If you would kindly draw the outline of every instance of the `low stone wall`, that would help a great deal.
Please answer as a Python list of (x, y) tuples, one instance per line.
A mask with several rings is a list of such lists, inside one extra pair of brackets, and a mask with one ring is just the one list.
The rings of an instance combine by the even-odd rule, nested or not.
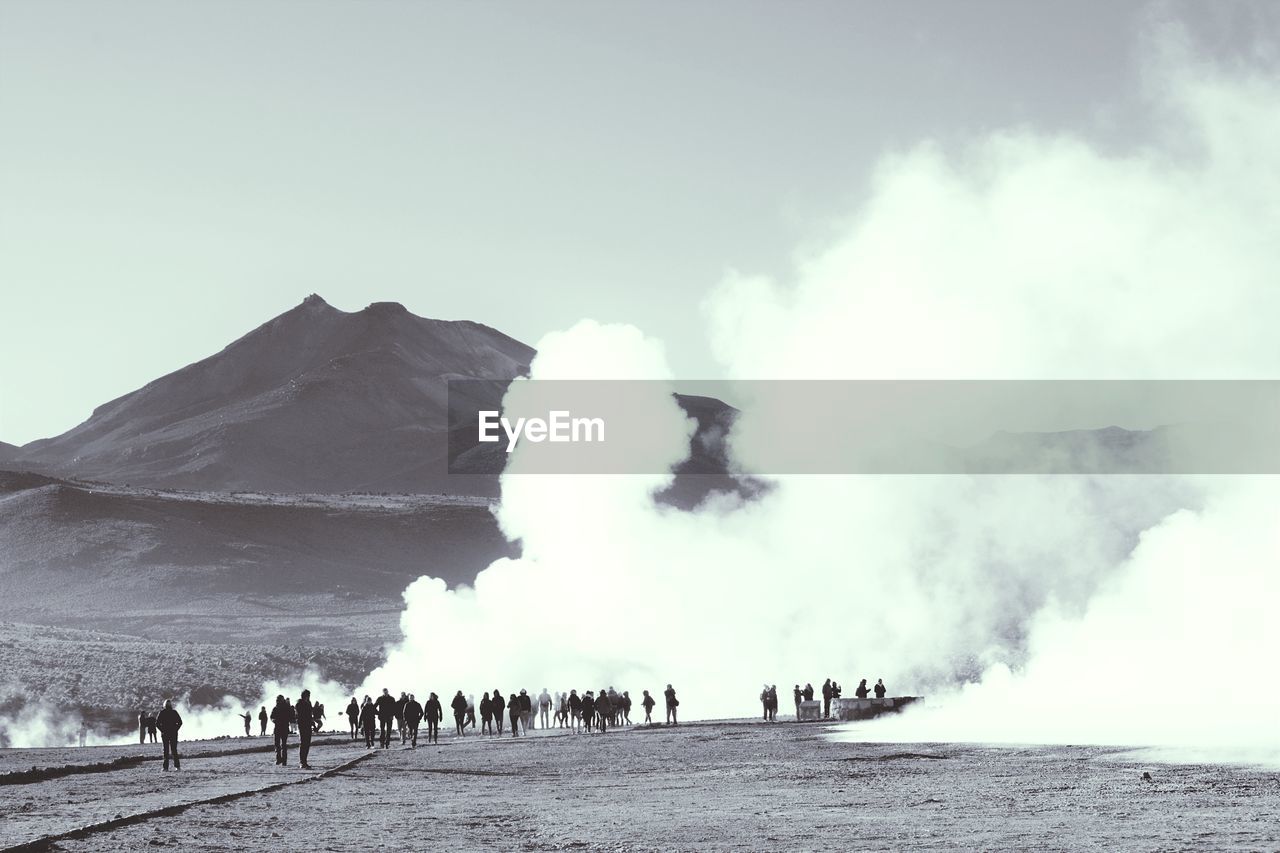
[(921, 697), (906, 696), (902, 697), (893, 697), (860, 699), (853, 697), (833, 699), (831, 711), (834, 718), (845, 721), (868, 719), (887, 713), (895, 713), (912, 703), (918, 701)]

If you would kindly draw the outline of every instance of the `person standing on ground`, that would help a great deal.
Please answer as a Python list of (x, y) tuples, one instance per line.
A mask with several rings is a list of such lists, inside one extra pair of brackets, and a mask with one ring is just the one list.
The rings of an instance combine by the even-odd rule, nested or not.
[(451, 706), (455, 720), (456, 734), (460, 736), (464, 734), (464, 722), (467, 702), (460, 689), (451, 702)]
[(823, 698), (823, 718), (829, 718), (830, 714), (830, 706), (832, 695), (831, 679), (827, 678), (824, 682), (821, 689), (821, 694)]
[(874, 687), (874, 691), (876, 698), (883, 699), (886, 693), (886, 688), (882, 679), (878, 679)]
[(592, 691), (588, 690), (584, 694), (582, 698), (581, 708), (584, 731), (590, 733), (593, 729), (596, 710), (596, 701)]
[(273, 733), (276, 756), (276, 765), (287, 766), (288, 737), (290, 732), (290, 723), (292, 716), (292, 711), (284, 695), (278, 695), (275, 706), (269, 716), (273, 724)]
[(572, 729), (577, 734), (581, 722), (582, 708), (582, 699), (578, 695), (575, 688), (571, 690), (567, 699)]
[(492, 696), (492, 707), (496, 723), (497, 735), (501, 736), (503, 732), (504, 716), (504, 712), (506, 709), (506, 703), (500, 690), (494, 689)]
[(416, 748), (416, 742), (419, 725), (424, 713), (423, 706), (417, 702), (414, 694), (409, 694), (408, 700), (404, 707), (404, 717), (411, 741), (411, 748)]
[(317, 733), (322, 730), (325, 717), (325, 712), (323, 703), (316, 702), (313, 709), (314, 731)]
[(260, 736), (265, 736), (267, 733), (267, 729), (269, 718), (265, 705), (260, 708), (258, 716), (260, 727)]
[(476, 726), (476, 706), (474, 694), (467, 694), (466, 715), (463, 727), (464, 731), (469, 727), (474, 729)]
[(765, 685), (763, 688), (759, 698), (762, 704), (763, 721), (768, 721), (769, 716), (768, 709), (768, 685)]
[(771, 722), (776, 722), (776, 718), (778, 707), (778, 697), (776, 685), (771, 685), (768, 692), (769, 696), (768, 701), (768, 717)]
[(606, 733), (609, 725), (613, 720), (614, 710), (613, 703), (607, 690), (602, 690), (596, 700), (595, 708), (599, 723), (599, 728), (601, 733)]
[(149, 713), (146, 719), (147, 732), (149, 737), (150, 743), (157, 743), (157, 715)]
[(300, 697), (295, 706), (295, 715), (298, 722), (299, 746), (299, 758), (300, 766), (304, 769), (311, 769), (308, 760), (311, 741), (314, 730), (313, 726), (314, 712), (310, 699), (310, 692), (307, 688), (301, 691)]
[(425, 716), (428, 726), (428, 742), (434, 743), (438, 743), (438, 737), (439, 725), (443, 718), (443, 709), (436, 693), (432, 692), (425, 706)]
[(666, 702), (667, 723), (673, 725), (678, 724), (678, 720), (677, 709), (679, 705), (679, 701), (676, 696), (676, 692), (670, 683), (668, 684), (664, 694)]
[(550, 714), (552, 703), (552, 699), (546, 687), (545, 687), (538, 697), (538, 701), (540, 726), (543, 730), (550, 728)]
[(360, 707), (354, 695), (346, 709), (346, 714), (349, 720), (350, 734), (353, 741), (357, 739), (359, 727)]
[(795, 716), (798, 721), (800, 718), (800, 705), (803, 699), (803, 694), (802, 690), (798, 684), (796, 684), (793, 692), (795, 708)]
[(147, 714), (145, 710), (141, 710), (138, 715), (138, 724), (140, 740), (140, 744), (146, 744), (147, 719)]
[(244, 729), (246, 737), (250, 736), (251, 729), (252, 715), (250, 712), (246, 711), (247, 712), (237, 715), (241, 717), (244, 723)]
[(492, 735), (494, 733), (492, 724), (493, 712), (493, 705), (490, 699), (490, 694), (486, 691), (482, 696), (479, 707), (482, 724), (482, 734), (488, 734)]
[(359, 720), (364, 736), (367, 750), (373, 748), (377, 721), (376, 708), (370, 696), (366, 695), (360, 710)]
[(380, 746), (384, 749), (389, 748), (391, 739), (391, 726), (396, 714), (396, 700), (390, 695), (389, 689), (384, 688), (382, 695), (376, 700), (375, 705), (379, 722)]
[(528, 694), (526, 690), (522, 689), (519, 694), (518, 701), (520, 708), (520, 720), (526, 736), (533, 726), (533, 710), (532, 697)]
[(645, 710), (645, 725), (652, 725), (652, 721), (651, 714), (656, 702), (647, 689), (643, 691), (642, 703), (641, 703)]
[(522, 714), (520, 697), (513, 693), (510, 696), (507, 702), (508, 713), (510, 722), (511, 732), (513, 737), (518, 736), (519, 722)]
[(623, 722), (628, 726), (633, 725), (629, 715), (632, 705), (632, 701), (628, 691), (624, 690), (621, 697), (620, 704)]
[(173, 706), (172, 700), (166, 700), (164, 706), (155, 719), (156, 726), (161, 732), (163, 743), (163, 769), (168, 772), (171, 755), (175, 770), (180, 770), (180, 760), (178, 750), (178, 733), (183, 721), (179, 713)]

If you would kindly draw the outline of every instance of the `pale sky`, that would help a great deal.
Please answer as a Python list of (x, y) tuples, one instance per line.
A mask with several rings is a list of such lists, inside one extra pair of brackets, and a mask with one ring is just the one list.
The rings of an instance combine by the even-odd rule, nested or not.
[(89, 2), (0, 0), (0, 440), (18, 444), (62, 432), (86, 418), (94, 407), (207, 355), (316, 291), (343, 311), (395, 300), (421, 316), (482, 321), (530, 344), (583, 318), (631, 323), (664, 340), (676, 375), (689, 379), (721, 376), (706, 341), (699, 303), (730, 269), (785, 278), (794, 252), (822, 243), (834, 224), (856, 214), (877, 159), (931, 139), (948, 146), (1004, 126), (1073, 133), (1110, 147), (1140, 146), (1151, 120), (1141, 109), (1143, 33), (1155, 22), (1180, 19), (1207, 52), (1230, 56), (1277, 19), (1266, 2), (1201, 4), (969, 2), (716, 2), (623, 4), (586, 2)]

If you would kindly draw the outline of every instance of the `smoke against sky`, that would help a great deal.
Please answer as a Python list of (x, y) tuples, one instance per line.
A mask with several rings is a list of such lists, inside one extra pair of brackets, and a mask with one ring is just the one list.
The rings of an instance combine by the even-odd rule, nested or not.
[[(944, 693), (964, 682), (970, 685), (929, 713), (865, 727), (864, 737), (988, 739), (997, 731), (1030, 741), (1205, 744), (1218, 742), (1215, 689), (1242, 711), (1231, 732), (1239, 744), (1275, 742), (1280, 690), (1264, 677), (1277, 636), (1261, 603), (1275, 600), (1280, 487), (1275, 478), (1043, 477), (788, 478), (754, 503), (724, 497), (688, 514), (655, 505), (650, 496), (664, 478), (526, 476), (506, 475), (500, 517), (505, 532), (523, 543), (523, 557), (496, 562), (465, 590), (425, 577), (405, 591), (404, 639), (362, 689), (422, 683), (453, 691), (623, 688), (659, 692), (671, 681), (691, 717), (749, 714), (762, 682), (779, 684), (884, 677), (893, 693)], [(957, 152), (928, 143), (886, 160), (876, 172), (874, 193), (836, 241), (800, 259), (790, 283), (732, 275), (704, 306), (718, 355), (741, 378), (1275, 378), (1280, 362), (1273, 331), (1280, 304), (1277, 200), (1280, 194), (1280, 81), (1270, 74), (1207, 65), (1167, 32), (1151, 69), (1152, 93), (1169, 117), (1162, 144), (1119, 153), (1102, 151), (1080, 138), (1021, 129), (997, 131)], [(541, 340), (533, 378), (661, 378), (668, 374), (660, 344), (629, 327), (586, 322)], [(674, 402), (660, 395), (635, 402), (636, 413), (669, 424), (671, 462), (678, 460), (688, 428)], [(1063, 701), (1082, 692), (1098, 693), (1098, 701)]]

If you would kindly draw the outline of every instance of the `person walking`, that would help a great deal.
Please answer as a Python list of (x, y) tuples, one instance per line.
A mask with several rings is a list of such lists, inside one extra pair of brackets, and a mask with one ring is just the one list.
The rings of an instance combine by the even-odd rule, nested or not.
[(519, 718), (522, 724), (524, 733), (527, 735), (533, 725), (533, 708), (532, 697), (528, 695), (527, 691), (523, 689), (519, 692), (518, 702), (520, 709), (520, 713)]
[(451, 706), (455, 718), (456, 734), (460, 736), (464, 735), (464, 724), (467, 702), (460, 689), (451, 702)]
[(424, 714), (424, 710), (422, 705), (416, 701), (414, 694), (409, 694), (408, 700), (404, 707), (404, 717), (411, 741), (411, 748), (416, 748), (416, 742), (419, 725)]
[(310, 689), (303, 689), (295, 707), (295, 715), (298, 722), (299, 746), (299, 762), (302, 769), (312, 769), (308, 762), (310, 745), (314, 731), (313, 721), (314, 713), (310, 699)]
[(358, 736), (359, 727), (360, 707), (354, 695), (346, 709), (346, 715), (349, 721), (351, 740), (356, 740)]
[(322, 730), (325, 718), (325, 711), (323, 703), (316, 702), (313, 707), (314, 732), (318, 733)]
[(408, 701), (408, 694), (403, 690), (395, 705), (395, 718), (400, 739), (403, 745), (406, 740), (406, 729), (404, 715), (404, 708)]
[(370, 696), (366, 695), (360, 710), (359, 723), (364, 735), (367, 750), (373, 748), (377, 723), (377, 717), (376, 708)]
[(670, 683), (668, 684), (664, 694), (666, 705), (667, 723), (673, 725), (678, 724), (678, 720), (677, 709), (679, 705), (679, 701), (676, 696), (676, 692)]
[(464, 733), (467, 727), (474, 729), (476, 726), (476, 706), (474, 694), (468, 694), (466, 706), (466, 714), (463, 726)]
[(395, 718), (396, 710), (396, 700), (385, 687), (382, 694), (376, 701), (375, 706), (379, 722), (380, 745), (384, 750), (390, 747), (392, 724)]
[(436, 693), (432, 692), (425, 706), (425, 716), (428, 727), (428, 742), (434, 743), (438, 743), (438, 739), (439, 725), (443, 718), (443, 708)]
[(643, 691), (642, 703), (641, 703), (645, 710), (645, 724), (652, 725), (652, 710), (656, 702), (647, 689)]
[(168, 771), (171, 756), (175, 770), (180, 770), (180, 759), (178, 749), (178, 733), (183, 723), (182, 719), (179, 713), (173, 706), (172, 700), (166, 700), (162, 709), (155, 718), (155, 725), (160, 731), (163, 743), (163, 770)]
[(283, 695), (278, 695), (275, 706), (271, 711), (270, 718), (273, 725), (273, 734), (277, 765), (287, 766), (288, 739), (290, 731), (290, 724), (293, 714), (291, 707)]

